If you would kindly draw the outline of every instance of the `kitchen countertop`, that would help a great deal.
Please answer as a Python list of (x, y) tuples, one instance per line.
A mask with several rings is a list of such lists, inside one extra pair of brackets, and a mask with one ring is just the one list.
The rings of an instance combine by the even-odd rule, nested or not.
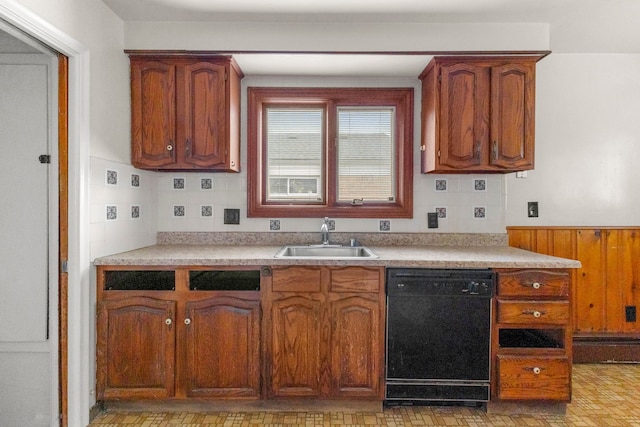
[(277, 259), (273, 256), (283, 245), (231, 244), (226, 245), (206, 243), (164, 243), (99, 258), (94, 261), (94, 265), (133, 266), (220, 266), (331, 265), (405, 267), (440, 268), (580, 268), (580, 261), (544, 255), (499, 244), (486, 244), (474, 245), (472, 240), (461, 244), (394, 245), (388, 246), (367, 245), (379, 258), (373, 259)]

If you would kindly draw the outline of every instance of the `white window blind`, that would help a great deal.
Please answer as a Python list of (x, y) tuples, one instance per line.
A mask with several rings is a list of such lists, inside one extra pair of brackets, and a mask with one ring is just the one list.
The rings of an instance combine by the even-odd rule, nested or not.
[(338, 200), (343, 202), (362, 199), (364, 203), (368, 201), (379, 202), (395, 202), (395, 181), (394, 161), (395, 155), (394, 126), (395, 108), (391, 107), (339, 107), (338, 112)]
[(264, 124), (266, 131), (267, 169), (267, 201), (303, 201), (307, 203), (311, 201), (322, 202), (324, 192), (322, 186), (323, 181), (324, 109), (316, 107), (267, 107), (266, 112), (266, 120)]

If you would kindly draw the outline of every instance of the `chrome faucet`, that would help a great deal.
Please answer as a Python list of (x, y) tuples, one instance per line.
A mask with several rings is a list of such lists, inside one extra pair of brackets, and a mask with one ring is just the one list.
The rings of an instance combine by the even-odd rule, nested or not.
[(321, 226), (321, 235), (322, 245), (329, 245), (329, 239), (330, 241), (328, 222), (329, 224), (329, 218), (325, 216), (323, 224)]

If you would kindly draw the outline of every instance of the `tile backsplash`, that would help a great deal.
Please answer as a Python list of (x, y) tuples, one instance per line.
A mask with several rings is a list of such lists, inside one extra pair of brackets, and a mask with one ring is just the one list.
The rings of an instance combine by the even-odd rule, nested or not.
[[(158, 172), (135, 169), (130, 165), (91, 158), (91, 241), (92, 257), (123, 251), (155, 243), (156, 232), (312, 232), (319, 231), (324, 218), (246, 218), (247, 183), (245, 171), (237, 174), (189, 172)], [(417, 174), (414, 178), (414, 219), (377, 218), (361, 219), (331, 218), (331, 229), (336, 232), (419, 233), (505, 233), (505, 192), (504, 175), (427, 175)], [(240, 224), (225, 224), (224, 211), (240, 210)], [(430, 212), (437, 212), (438, 228), (428, 228), (426, 215)]]
[(154, 244), (156, 240), (158, 211), (157, 204), (157, 173), (135, 169), (130, 165), (91, 157), (90, 170), (90, 247), (92, 259), (101, 256)]
[[(458, 232), (503, 233), (505, 229), (504, 209), (505, 201), (504, 176), (498, 175), (417, 175), (414, 181), (414, 219), (394, 219), (382, 218), (360, 219), (331, 218), (333, 230), (359, 232)], [(202, 231), (305, 232), (319, 230), (323, 218), (246, 218), (247, 185), (245, 171), (238, 174), (214, 173), (182, 173), (158, 172), (157, 176), (158, 200), (158, 231)], [(225, 209), (240, 209), (240, 224), (225, 224), (224, 217)], [(428, 229), (427, 222), (427, 212), (437, 212), (440, 226), (436, 229)]]

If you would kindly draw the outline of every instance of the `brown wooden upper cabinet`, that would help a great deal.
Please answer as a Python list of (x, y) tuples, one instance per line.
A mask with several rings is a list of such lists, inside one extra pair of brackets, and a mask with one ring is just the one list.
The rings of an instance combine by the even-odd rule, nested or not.
[(483, 172), (503, 173), (533, 169), (534, 160), (535, 65), (540, 56), (515, 56), (511, 57), (435, 57), (428, 65), (420, 76), (422, 83), (422, 139), (421, 143), (422, 161), (422, 173), (468, 173)]
[(243, 74), (230, 56), (207, 56), (130, 54), (131, 75), (132, 163), (136, 168), (158, 170), (201, 170), (238, 172), (240, 168), (240, 84)]

